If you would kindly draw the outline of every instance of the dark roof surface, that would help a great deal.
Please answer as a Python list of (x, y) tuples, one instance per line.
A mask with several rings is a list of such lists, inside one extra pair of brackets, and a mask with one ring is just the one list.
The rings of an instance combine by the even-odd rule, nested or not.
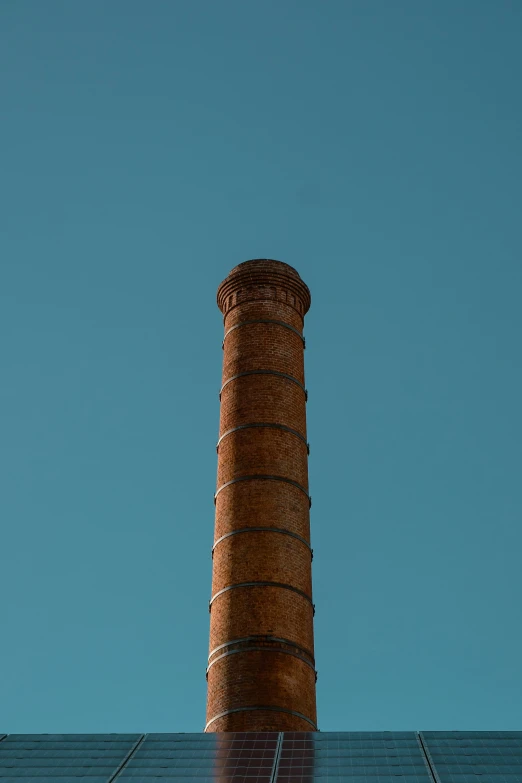
[(150, 783), (155, 780), (167, 783), (249, 783), (382, 783), (413, 783), (522, 783), (522, 732), (494, 732), (348, 732), (187, 734), (24, 734), (0, 735), (0, 780), (4, 783), (79, 783)]

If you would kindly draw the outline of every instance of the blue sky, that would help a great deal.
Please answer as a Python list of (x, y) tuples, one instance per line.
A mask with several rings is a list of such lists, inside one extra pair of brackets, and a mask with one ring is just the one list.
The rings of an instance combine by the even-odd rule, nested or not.
[(521, 140), (522, 6), (507, 0), (359, 0), (248, 2), (3, 0), (0, 9), (0, 368), (0, 730), (9, 732), (198, 731), (203, 729), (222, 333), (215, 288), (233, 266), (248, 258), (272, 257), (294, 265), (312, 290), (312, 304), (305, 329), (314, 560), (319, 725), (322, 730), (413, 729), (522, 729), (522, 596)]

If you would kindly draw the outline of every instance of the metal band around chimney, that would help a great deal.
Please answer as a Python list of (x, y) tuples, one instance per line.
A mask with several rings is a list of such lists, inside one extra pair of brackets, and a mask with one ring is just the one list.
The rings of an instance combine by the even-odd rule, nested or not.
[(305, 488), (297, 482), (289, 478), (275, 475), (253, 474), (254, 475), (241, 476), (230, 480), (219, 487), (214, 496), (214, 504), (216, 501), (217, 497), (222, 490), (233, 484), (244, 481), (261, 480), (278, 481), (290, 484), (298, 489), (305, 494), (309, 501), (310, 508), (311, 506), (311, 497)]
[(253, 423), (250, 423), (239, 425), (224, 432), (219, 438), (216, 444), (218, 448), (223, 439), (229, 435), (235, 432), (251, 428), (269, 428), (278, 429), (291, 434), (300, 439), (306, 446), (309, 454), (309, 445), (305, 437), (296, 430), (282, 424), (263, 422), (257, 422)]
[(247, 587), (275, 587), (292, 591), (304, 598), (313, 608), (314, 606), (312, 599), (309, 595), (300, 589), (290, 584), (270, 581), (250, 581), (248, 582), (238, 583), (227, 586), (216, 592), (211, 598), (209, 602), (209, 612), (213, 603), (218, 597), (227, 592), (235, 589)]
[(254, 527), (250, 527), (240, 528), (229, 532), (217, 539), (212, 548), (213, 553), (218, 544), (229, 537), (239, 534), (253, 532), (266, 532), (277, 533), (287, 535), (296, 539), (302, 543), (312, 552), (310, 544), (302, 537), (297, 534), (285, 529), (267, 526), (258, 526)]
[(210, 653), (208, 657), (208, 662), (215, 653), (224, 648), (232, 645), (251, 641), (259, 643), (262, 641), (285, 644), (295, 648), (308, 657), (310, 661), (315, 662), (314, 655), (310, 651), (293, 641), (285, 638), (262, 635), (256, 635), (229, 640), (215, 647)]
[(270, 375), (283, 378), (292, 382), (301, 388), (305, 395), (305, 400), (307, 399), (308, 393), (304, 385), (297, 379), (289, 374), (278, 371), (261, 369), (259, 370), (253, 370), (242, 372), (232, 376), (223, 383), (219, 393), (220, 397), (223, 390), (229, 383), (239, 378), (254, 375)]
[(301, 713), (296, 711), (280, 707), (272, 706), (259, 706), (247, 706), (230, 709), (216, 715), (209, 720), (205, 726), (204, 732), (215, 721), (230, 714), (248, 711), (272, 711), (281, 712), (295, 716), (303, 720), (313, 727), (314, 731), (318, 731), (317, 725), (310, 719)]
[(278, 653), (295, 657), (303, 662), (316, 674), (315, 666), (306, 658), (298, 653), (297, 653), (279, 648), (255, 646), (241, 648), (230, 650), (218, 656), (208, 664), (206, 671), (207, 675), (213, 665), (218, 661), (231, 655), (248, 652), (255, 651)]
[(236, 329), (251, 324), (271, 324), (283, 327), (295, 333), (302, 340), (304, 349), (306, 346), (305, 339), (302, 333), (297, 329), (288, 323), (277, 320), (269, 319), (256, 319), (254, 320), (247, 320), (234, 325), (225, 332), (223, 340), (223, 344), (224, 346), (224, 341), (229, 334)]

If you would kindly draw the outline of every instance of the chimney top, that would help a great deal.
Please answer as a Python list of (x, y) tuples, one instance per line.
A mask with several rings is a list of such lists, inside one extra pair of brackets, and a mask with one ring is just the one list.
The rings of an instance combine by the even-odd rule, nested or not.
[(248, 266), (248, 269), (253, 271), (257, 268), (268, 268), (272, 267), (275, 271), (285, 272), (299, 279), (301, 279), (296, 269), (287, 263), (272, 259), (252, 259), (242, 262), (233, 268), (229, 274), (233, 274), (238, 270), (242, 270)]
[(224, 281), (219, 285), (217, 293), (217, 303), (220, 310), (225, 314), (227, 310), (227, 301), (235, 295), (241, 295), (241, 301), (264, 298), (268, 299), (277, 298), (277, 289), (291, 292), (300, 303), (300, 312), (303, 317), (310, 307), (311, 300), (310, 291), (296, 270), (291, 266), (283, 262), (272, 259), (253, 259), (241, 263), (235, 266)]

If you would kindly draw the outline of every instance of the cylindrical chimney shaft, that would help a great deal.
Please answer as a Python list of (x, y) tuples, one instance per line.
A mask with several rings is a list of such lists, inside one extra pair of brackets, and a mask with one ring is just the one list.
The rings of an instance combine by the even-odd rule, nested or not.
[(219, 286), (217, 300), (224, 317), (225, 332), (221, 403), (212, 586), (206, 732), (252, 731), (316, 731), (316, 713), (311, 564), (308, 473), (308, 448), (306, 434), (306, 392), (304, 382), (304, 317), (310, 306), (310, 291), (293, 267), (278, 261), (261, 259), (238, 264)]

